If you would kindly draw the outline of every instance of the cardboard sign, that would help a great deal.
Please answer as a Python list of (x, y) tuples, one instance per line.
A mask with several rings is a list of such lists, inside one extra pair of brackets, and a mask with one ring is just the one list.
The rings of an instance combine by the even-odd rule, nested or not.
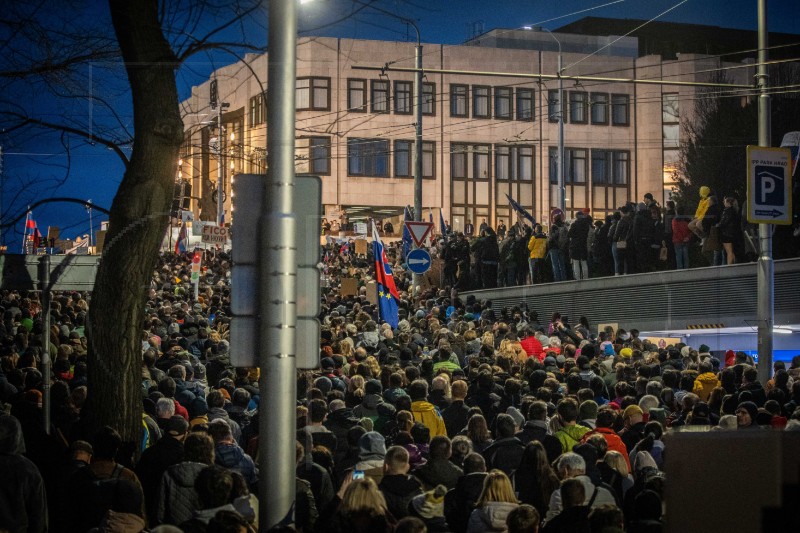
[(358, 280), (355, 278), (341, 278), (341, 290), (340, 292), (342, 296), (353, 296), (357, 295), (358, 291)]
[(214, 225), (204, 225), (202, 233), (202, 243), (221, 244), (226, 244), (228, 237), (228, 228)]
[(366, 298), (369, 303), (374, 305), (378, 305), (377, 289), (377, 285), (375, 281), (369, 281), (366, 285)]
[(367, 241), (364, 239), (356, 239), (355, 242), (355, 253), (358, 255), (366, 255), (367, 253)]

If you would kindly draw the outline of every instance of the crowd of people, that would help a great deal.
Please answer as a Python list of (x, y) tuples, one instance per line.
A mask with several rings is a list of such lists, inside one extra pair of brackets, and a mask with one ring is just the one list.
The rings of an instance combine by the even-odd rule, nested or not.
[(667, 201), (663, 209), (648, 192), (640, 203), (629, 202), (602, 220), (593, 220), (589, 209), (578, 210), (574, 220), (568, 223), (563, 212), (556, 208), (551, 214), (551, 225), (546, 229), (539, 223), (528, 224), (519, 221), (508, 229), (501, 219), (495, 232), (484, 220), (477, 236), (473, 237), (474, 227), (468, 220), (463, 232), (450, 232), (437, 243), (438, 252), (445, 262), (445, 281), (464, 290), (521, 285), (676, 269), (690, 268), (690, 248), (698, 251), (691, 254), (696, 266), (732, 264), (753, 259), (756, 251), (748, 238), (748, 227), (735, 198), (726, 196), (721, 202), (707, 187), (700, 187), (700, 203), (693, 216), (681, 212), (673, 201)]
[[(205, 253), (198, 300), (192, 299), (190, 255), (164, 254), (153, 276), (142, 327), (142, 441), (127, 444), (112, 426), (89, 431), (81, 412), (87, 397), (86, 315), (90, 294), (58, 293), (51, 308), (51, 376), (41, 374), (42, 310), (37, 292), (3, 291), (1, 301), (0, 399), (8, 408), (0, 419), (0, 530), (41, 532), (258, 531), (258, 490), (270, 490), (259, 477), (258, 438), (296, 438), (297, 477), (294, 519), (273, 531), (334, 532), (661, 532), (668, 434), (690, 426), (695, 431), (800, 430), (800, 355), (786, 368), (776, 364), (774, 377), (766, 388), (759, 383), (753, 361), (743, 352), (713, 357), (706, 346), (655, 346), (633, 329), (595, 331), (583, 317), (575, 323), (557, 313), (545, 321), (523, 307), (499, 309), (444, 288), (429, 288), (413, 299), (408, 294), (410, 275), (396, 268), (394, 278), (401, 295), (397, 328), (381, 320), (366, 292), (375, 261), (355, 254), (354, 243), (345, 241), (326, 245), (319, 370), (298, 372), (296, 436), (259, 435), (258, 411), (270, 408), (261, 401), (258, 369), (233, 368), (229, 361), (230, 263), (226, 253)], [(48, 435), (42, 428), (43, 380), (50, 379), (52, 424)], [(338, 289), (342, 275), (359, 279), (357, 295), (343, 295)], [(399, 263), (397, 245), (388, 245), (389, 256)]]

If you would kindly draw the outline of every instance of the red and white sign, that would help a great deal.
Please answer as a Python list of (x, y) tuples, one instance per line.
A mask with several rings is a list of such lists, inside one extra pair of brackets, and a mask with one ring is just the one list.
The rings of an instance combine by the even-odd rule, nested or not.
[(202, 232), (202, 243), (223, 244), (227, 243), (228, 235), (228, 228), (214, 225), (204, 225)]
[(422, 246), (425, 240), (433, 228), (433, 222), (413, 221), (406, 221), (405, 224), (411, 235), (413, 240), (418, 247)]

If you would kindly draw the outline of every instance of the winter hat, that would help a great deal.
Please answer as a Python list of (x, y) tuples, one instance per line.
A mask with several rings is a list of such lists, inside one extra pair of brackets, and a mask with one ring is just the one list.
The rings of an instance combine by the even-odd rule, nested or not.
[(208, 411), (208, 407), (207, 403), (205, 399), (201, 397), (196, 397), (190, 404), (188, 409), (189, 413), (192, 418), (198, 417), (206, 415)]
[(703, 198), (707, 198), (710, 194), (711, 191), (709, 187), (705, 186), (701, 186), (699, 190), (700, 197)]
[(626, 348), (622, 348), (620, 351), (620, 356), (624, 358), (631, 358), (633, 353), (632, 349), (627, 347)]
[(506, 411), (506, 414), (510, 415), (514, 419), (515, 425), (519, 428), (523, 426), (525, 422), (525, 418), (519, 410), (515, 407), (509, 406)]
[(667, 421), (666, 412), (664, 408), (651, 408), (649, 412), (649, 421), (656, 421), (660, 423), (663, 429), (667, 424), (666, 419)]
[(382, 461), (386, 455), (385, 438), (379, 433), (374, 431), (370, 431), (361, 436), (358, 443), (359, 449), (359, 461), (378, 460)]
[(331, 380), (327, 377), (321, 376), (314, 381), (314, 386), (319, 389), (322, 393), (326, 395), (332, 388), (332, 384)]
[(612, 343), (607, 341), (606, 342), (604, 348), (603, 347), (603, 352), (605, 356), (614, 356), (615, 354), (614, 348)]
[(584, 355), (580, 355), (577, 359), (576, 363), (579, 369), (582, 370), (589, 370), (590, 368), (590, 362), (588, 357)]
[(586, 358), (590, 360), (596, 356), (596, 349), (594, 345), (590, 343), (588, 343), (581, 348), (581, 356), (585, 356)]
[(701, 344), (698, 350), (699, 353), (706, 353), (710, 352), (710, 347), (704, 344)]
[(413, 498), (411, 502), (414, 512), (424, 519), (430, 519), (444, 516), (444, 498), (448, 488), (442, 485), (438, 485), (432, 490), (428, 491)]
[(725, 367), (735, 366), (735, 352), (732, 350), (727, 350), (725, 353)]
[(366, 382), (365, 387), (365, 394), (371, 394), (378, 395), (382, 394), (382, 386), (381, 382), (375, 379), (371, 379)]
[(692, 416), (694, 420), (698, 418), (703, 419), (710, 419), (710, 408), (706, 402), (700, 401), (695, 404), (692, 411)]
[(598, 410), (598, 405), (595, 401), (591, 400), (586, 400), (580, 404), (578, 418), (580, 420), (593, 420), (597, 418)]
[(324, 369), (329, 369), (333, 370), (335, 368), (335, 364), (332, 358), (330, 357), (323, 357), (320, 362), (320, 365), (321, 369), (326, 370)]
[(623, 412), (623, 420), (635, 415), (643, 416), (643, 410), (637, 405), (634, 404), (627, 406)]
[(737, 419), (735, 415), (726, 414), (721, 417), (720, 418), (717, 428), (724, 430), (737, 430)]
[(744, 409), (748, 412), (751, 418), (753, 424), (755, 424), (758, 413), (758, 409), (755, 403), (750, 401), (746, 401), (741, 403), (737, 406), (736, 410)]
[(650, 453), (645, 451), (639, 451), (634, 458), (632, 466), (637, 474), (641, 472), (644, 469), (649, 467), (657, 469), (657, 465), (655, 461)]

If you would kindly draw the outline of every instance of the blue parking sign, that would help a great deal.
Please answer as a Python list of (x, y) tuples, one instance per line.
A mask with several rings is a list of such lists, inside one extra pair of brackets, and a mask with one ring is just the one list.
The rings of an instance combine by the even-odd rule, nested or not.
[(792, 211), (791, 200), (791, 154), (788, 148), (779, 148), (747, 146), (748, 168), (748, 221), (752, 223), (783, 224), (791, 224)]

